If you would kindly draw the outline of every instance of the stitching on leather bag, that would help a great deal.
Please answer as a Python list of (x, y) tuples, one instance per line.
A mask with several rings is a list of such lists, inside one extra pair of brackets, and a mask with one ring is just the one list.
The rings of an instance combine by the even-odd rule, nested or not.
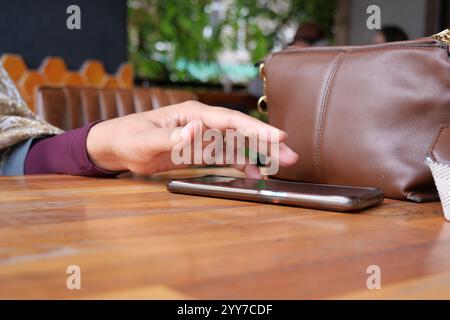
[(338, 48), (340, 49), (330, 47), (303, 48), (288, 50), (286, 50), (273, 53), (272, 56), (282, 55), (285, 54), (302, 53), (333, 52), (355, 52), (370, 51), (374, 51), (392, 49), (442, 49), (446, 50), (446, 46), (442, 45), (422, 44), (423, 45), (416, 44), (414, 45), (385, 45), (381, 47), (366, 47), (344, 48)]
[(446, 46), (426, 45), (419, 46), (417, 45), (408, 45), (400, 46), (396, 46), (388, 46), (373, 48), (356, 48), (344, 50), (339, 50), (331, 48), (320, 48), (320, 50), (310, 50), (300, 49), (288, 51), (282, 51), (272, 54), (272, 56), (289, 54), (293, 54), (310, 53), (314, 52), (314, 54), (319, 53), (329, 53), (334, 51), (338, 52), (355, 53), (376, 51), (380, 50), (397, 49), (422, 49), (426, 50), (441, 49), (443, 58), (450, 64), (450, 56), (448, 53), (448, 49)]
[(347, 52), (352, 53), (367, 52), (379, 50), (393, 49), (397, 48), (402, 49), (423, 49), (428, 50), (439, 49), (441, 50), (441, 54), (446, 62), (450, 63), (450, 57), (447, 52), (448, 52), (448, 50), (446, 46), (433, 46), (427, 45), (429, 46), (395, 46), (391, 47), (373, 48), (368, 48), (352, 49)]
[[(272, 53), (272, 54), (268, 56), (264, 62), (265, 66), (264, 71), (266, 73), (266, 77), (267, 97), (267, 105), (269, 113), (269, 120), (271, 114), (270, 109), (271, 103), (268, 102), (271, 101), (271, 96), (269, 88), (271, 88), (270, 81), (271, 77), (267, 76), (267, 73), (269, 69), (269, 62), (271, 62), (274, 57), (275, 59), (279, 52), (275, 52), (277, 53)], [(322, 53), (322, 54), (326, 53), (328, 54), (331, 52), (329, 51), (318, 51), (314, 53), (316, 54), (317, 53)]]
[(328, 103), (329, 97), (332, 87), (332, 83), (335, 77), (338, 67), (341, 63), (347, 52), (345, 51), (341, 51), (335, 61), (328, 77), (326, 85), (322, 96), (322, 100), (320, 110), (318, 121), (319, 122), (316, 130), (315, 145), (315, 150), (314, 154), (315, 160), (315, 170), (316, 178), (319, 179), (320, 175), (321, 149), (323, 136), (323, 132), (327, 110)]

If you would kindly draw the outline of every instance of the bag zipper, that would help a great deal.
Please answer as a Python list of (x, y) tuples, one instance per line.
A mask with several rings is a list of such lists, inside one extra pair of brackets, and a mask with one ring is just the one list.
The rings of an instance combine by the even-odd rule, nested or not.
[(447, 29), (431, 36), (431, 38), (435, 39), (441, 42), (446, 44), (450, 44), (450, 29)]

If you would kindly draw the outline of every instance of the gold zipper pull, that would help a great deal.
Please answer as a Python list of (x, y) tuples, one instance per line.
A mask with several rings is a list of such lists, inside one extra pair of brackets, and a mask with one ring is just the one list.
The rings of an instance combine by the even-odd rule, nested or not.
[[(267, 107), (267, 87), (266, 78), (263, 73), (264, 65), (264, 63), (261, 63), (259, 67), (259, 76), (263, 83), (263, 96), (260, 97), (257, 103), (257, 108), (260, 113), (266, 115), (268, 114)], [(263, 105), (265, 105), (265, 106), (263, 109)]]
[(431, 38), (432, 38), (444, 43), (450, 43), (450, 29), (447, 29), (431, 36)]

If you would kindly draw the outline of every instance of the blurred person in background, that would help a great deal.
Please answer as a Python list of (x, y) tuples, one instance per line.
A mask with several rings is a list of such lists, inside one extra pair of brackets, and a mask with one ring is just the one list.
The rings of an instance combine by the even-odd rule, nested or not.
[(385, 26), (378, 30), (373, 37), (372, 42), (374, 44), (380, 44), (389, 42), (402, 41), (408, 40), (408, 36), (407, 35), (400, 27), (392, 25), (388, 25), (390, 26)]
[[(305, 22), (300, 24), (291, 43), (288, 44), (288, 46), (306, 47), (317, 46), (325, 46), (329, 45), (329, 42), (325, 35), (325, 31), (320, 24), (310, 21), (312, 22)], [(261, 81), (258, 76), (249, 82), (247, 86), (247, 90), (250, 95), (257, 98), (261, 97), (263, 94), (263, 86)]]
[(305, 22), (299, 26), (292, 42), (290, 45), (305, 47), (316, 46), (325, 46), (329, 45), (329, 41), (326, 39), (324, 30), (318, 23), (314, 22)]

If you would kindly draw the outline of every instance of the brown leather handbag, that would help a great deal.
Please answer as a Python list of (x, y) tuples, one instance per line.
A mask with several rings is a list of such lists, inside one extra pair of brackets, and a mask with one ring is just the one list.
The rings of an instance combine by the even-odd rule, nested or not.
[(300, 161), (293, 167), (280, 169), (277, 178), (317, 183), (359, 186), (376, 186), (383, 189), (388, 198), (407, 199), (419, 202), (438, 199), (432, 176), (425, 163), (427, 152), (440, 125), (450, 122), (450, 60), (449, 55), (450, 31), (446, 30), (434, 36), (417, 40), (365, 46), (299, 48), (294, 46), (266, 57), (260, 69), (265, 88), (264, 96), (259, 101), (259, 109), (266, 102), (269, 116), (269, 123), (289, 133), (288, 143), (300, 156)]

